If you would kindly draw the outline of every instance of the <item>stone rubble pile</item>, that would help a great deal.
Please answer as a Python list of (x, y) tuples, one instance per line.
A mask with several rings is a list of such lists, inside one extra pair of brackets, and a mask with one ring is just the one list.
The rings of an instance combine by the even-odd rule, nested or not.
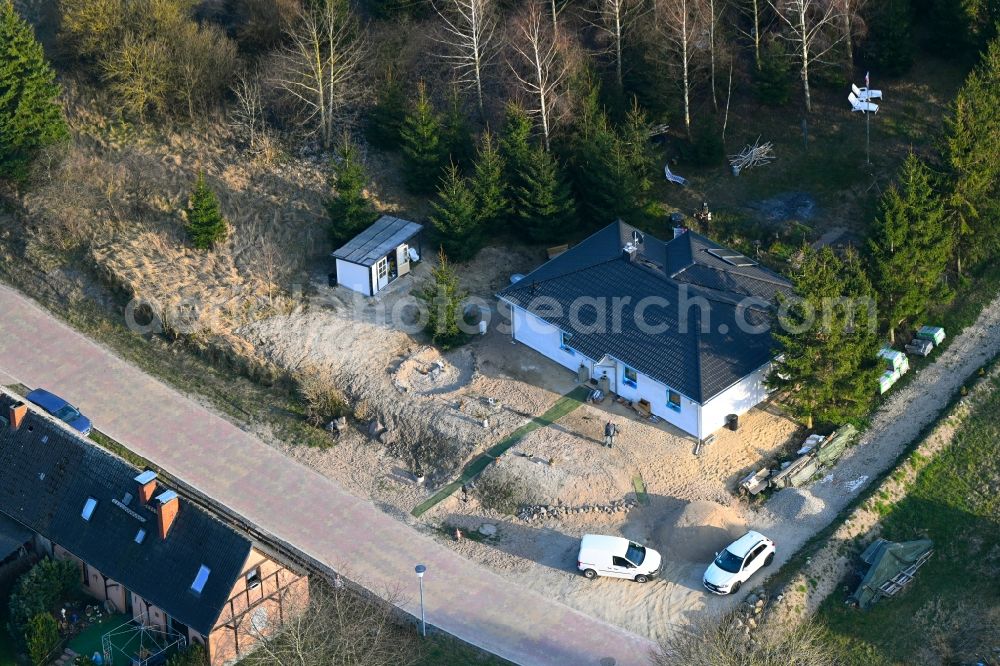
[(605, 505), (587, 505), (576, 507), (553, 505), (530, 505), (522, 507), (516, 515), (520, 520), (528, 522), (547, 519), (559, 519), (569, 515), (580, 514), (607, 514), (626, 513), (639, 504), (635, 499), (621, 499)]

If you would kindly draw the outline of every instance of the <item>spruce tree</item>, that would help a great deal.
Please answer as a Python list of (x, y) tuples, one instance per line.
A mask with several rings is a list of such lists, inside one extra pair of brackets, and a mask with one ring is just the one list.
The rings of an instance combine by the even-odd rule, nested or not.
[(432, 282), (417, 295), (425, 303), (428, 310), (426, 330), (434, 343), (443, 349), (448, 349), (462, 343), (467, 337), (458, 326), (462, 313), (462, 302), (466, 295), (461, 289), (457, 275), (451, 265), (445, 252), (442, 248), (438, 255), (438, 265), (431, 269)]
[(946, 225), (943, 203), (933, 188), (929, 171), (920, 159), (910, 153), (901, 170), (899, 188), (891, 186), (882, 198), (880, 214), (876, 220), (869, 243), (872, 260), (872, 278), (879, 295), (880, 312), (885, 319), (891, 343), (895, 341), (894, 332), (896, 327), (920, 314), (928, 304), (946, 298), (947, 290), (942, 279), (951, 256), (952, 237)]
[(357, 149), (349, 140), (345, 139), (339, 149), (333, 163), (330, 184), (335, 193), (325, 204), (331, 223), (331, 236), (335, 245), (339, 246), (345, 243), (369, 226), (378, 217), (375, 209), (364, 193), (368, 178)]
[(406, 116), (407, 101), (402, 84), (390, 67), (385, 78), (379, 87), (376, 102), (368, 116), (366, 135), (371, 145), (381, 149), (394, 149), (399, 147), (401, 140), (401, 129)]
[(948, 135), (945, 153), (951, 172), (952, 190), (947, 204), (953, 212), (957, 270), (961, 274), (964, 260), (978, 266), (1000, 253), (1000, 225), (994, 223), (1000, 213), (1000, 37), (990, 43), (979, 65), (970, 73), (955, 99), (950, 115), (946, 119)]
[(41, 44), (35, 39), (31, 26), (18, 15), (11, 0), (0, 0), (0, 178), (20, 181), (25, 179), (32, 160), (39, 150), (67, 137), (67, 129), (58, 101), (60, 89), (55, 82), (55, 74), (46, 60)]
[(418, 95), (407, 114), (401, 129), (401, 134), (405, 171), (405, 183), (412, 192), (424, 194), (432, 192), (438, 181), (447, 159), (446, 147), (442, 138), (441, 117), (435, 112), (427, 95), (425, 83), (421, 82), (418, 87)]
[(436, 200), (432, 204), (434, 211), (429, 217), (441, 240), (441, 247), (446, 254), (461, 262), (472, 259), (482, 246), (482, 228), (476, 198), (470, 186), (468, 179), (462, 176), (456, 165), (452, 164), (446, 169)]
[(534, 148), (530, 154), (530, 159), (522, 175), (522, 184), (516, 189), (514, 203), (515, 215), (520, 222), (520, 226), (534, 242), (547, 243), (565, 239), (572, 234), (575, 220), (574, 204), (569, 187), (563, 179), (558, 165), (552, 154), (540, 148)]
[(193, 245), (199, 249), (209, 249), (225, 238), (228, 232), (228, 225), (221, 213), (218, 198), (205, 181), (203, 173), (199, 172), (187, 211), (187, 219), (186, 230)]
[(871, 6), (868, 19), (868, 33), (859, 46), (859, 62), (863, 62), (882, 76), (901, 76), (912, 66), (914, 51), (914, 39), (912, 33), (913, 13), (912, 0), (882, 0)]
[(482, 231), (486, 234), (494, 235), (499, 232), (510, 206), (507, 196), (505, 176), (505, 162), (498, 149), (490, 132), (486, 130), (481, 139), (472, 179), (472, 190), (474, 194)]
[(474, 150), (471, 130), (467, 115), (464, 111), (461, 97), (457, 88), (453, 86), (450, 90), (442, 123), (442, 140), (451, 161), (464, 169), (472, 160)]
[(765, 41), (761, 54), (761, 61), (759, 70), (755, 71), (754, 92), (757, 98), (765, 104), (772, 106), (784, 106), (790, 98), (792, 81), (791, 68), (791, 61), (788, 57), (786, 47), (780, 38), (773, 37)]
[(814, 420), (835, 424), (866, 415), (874, 397), (881, 368), (877, 358), (878, 340), (873, 293), (857, 254), (851, 252), (842, 260), (829, 247), (817, 251), (805, 246), (802, 260), (793, 277), (794, 293), (790, 298), (779, 295), (771, 332), (780, 354), (774, 362), (767, 381), (770, 387), (787, 392), (783, 400), (794, 415), (804, 421), (807, 428), (813, 428)]
[(506, 106), (504, 123), (501, 134), (499, 149), (500, 154), (504, 162), (504, 173), (508, 199), (512, 200), (518, 187), (523, 186), (522, 174), (526, 169), (530, 160), (532, 123), (526, 111), (520, 106), (514, 103), (510, 103)]

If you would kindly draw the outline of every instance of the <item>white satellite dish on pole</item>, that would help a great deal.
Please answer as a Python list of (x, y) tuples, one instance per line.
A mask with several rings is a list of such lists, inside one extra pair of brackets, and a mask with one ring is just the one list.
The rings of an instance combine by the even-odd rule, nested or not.
[(866, 72), (865, 79), (865, 87), (861, 88), (852, 83), (851, 87), (851, 91), (848, 96), (848, 100), (852, 107), (852, 112), (860, 112), (864, 114), (866, 118), (866, 163), (870, 165), (870, 116), (878, 112), (880, 105), (870, 101), (876, 99), (882, 100), (882, 91), (869, 89), (870, 79), (869, 73)]

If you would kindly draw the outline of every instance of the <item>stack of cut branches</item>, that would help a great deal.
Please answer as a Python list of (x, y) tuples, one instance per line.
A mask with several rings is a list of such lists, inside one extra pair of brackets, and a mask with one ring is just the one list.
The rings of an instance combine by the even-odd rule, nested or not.
[(774, 160), (773, 147), (772, 142), (760, 143), (760, 136), (754, 144), (747, 146), (737, 154), (729, 156), (734, 175), (739, 175), (741, 171), (754, 167), (765, 165)]

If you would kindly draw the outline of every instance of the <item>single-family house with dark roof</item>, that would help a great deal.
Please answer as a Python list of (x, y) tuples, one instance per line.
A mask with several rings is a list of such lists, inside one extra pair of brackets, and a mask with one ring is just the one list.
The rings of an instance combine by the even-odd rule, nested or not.
[(604, 390), (649, 407), (650, 412), (701, 440), (724, 425), (728, 416), (743, 414), (768, 396), (764, 381), (774, 354), (769, 328), (770, 310), (778, 292), (790, 293), (790, 282), (741, 254), (683, 228), (674, 229), (674, 237), (665, 242), (618, 220), (502, 290), (497, 297), (511, 308), (512, 337), (567, 368), (597, 382)]
[(304, 608), (308, 600), (308, 577), (270, 555), (250, 539), (164, 484), (155, 471), (138, 469), (6, 391), (0, 389), (0, 524), (16, 546), (27, 534), (37, 554), (75, 562), (80, 568), (82, 590), (136, 621), (206, 647), (212, 666), (232, 663), (252, 648), (258, 639)]
[(409, 273), (412, 262), (420, 260), (418, 239), (423, 227), (418, 223), (390, 216), (383, 215), (368, 228), (332, 253), (335, 263), (337, 283), (367, 296), (373, 296), (397, 279)]

